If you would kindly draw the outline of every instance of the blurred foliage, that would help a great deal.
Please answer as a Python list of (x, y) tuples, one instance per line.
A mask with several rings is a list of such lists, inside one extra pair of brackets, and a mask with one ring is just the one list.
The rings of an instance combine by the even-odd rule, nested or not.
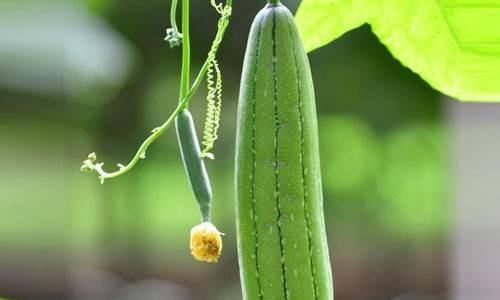
[(414, 124), (391, 132), (385, 136), (379, 136), (363, 120), (344, 116), (333, 116), (320, 119), (320, 133), (322, 161), (322, 169), (325, 191), (338, 206), (361, 209), (360, 200), (368, 198), (371, 202), (365, 208), (370, 209), (365, 217), (379, 224), (382, 230), (389, 235), (395, 234), (399, 239), (412, 238), (429, 238), (442, 237), (447, 224), (445, 211), (448, 206), (448, 184), (446, 153), (446, 136), (441, 126), (430, 123)]
[(331, 191), (343, 198), (343, 195), (349, 197), (356, 196), (370, 188), (370, 184), (380, 167), (382, 150), (380, 143), (375, 133), (371, 127), (360, 119), (352, 117), (340, 116), (335, 116), (331, 117), (325, 117), (320, 120), (320, 133), (322, 164), (322, 171), (326, 190)]
[[(133, 52), (125, 63), (133, 68), (122, 69), (118, 65), (111, 70), (128, 70), (126, 78), (113, 85), (92, 87), (93, 81), (77, 98), (35, 93), (6, 83), (6, 77), (0, 77), (0, 153), (2, 169), (0, 175), (0, 293), (22, 299), (38, 294), (39, 299), (67, 299), (56, 291), (33, 283), (33, 288), (20, 292), (2, 271), (7, 261), (21, 262), (37, 253), (43, 253), (43, 260), (51, 261), (63, 251), (69, 258), (49, 265), (53, 271), (70, 261), (77, 273), (81, 264), (107, 270), (131, 281), (154, 277), (177, 283), (196, 292), (195, 299), (235, 299), (239, 297), (234, 217), (233, 170), (235, 119), (239, 79), (247, 34), (252, 18), (266, 1), (237, 1), (234, 16), (219, 57), (224, 78), (224, 94), (221, 137), (215, 146), (216, 160), (207, 162), (214, 190), (214, 224), (225, 233), (223, 254), (219, 265), (204, 265), (193, 261), (189, 253), (189, 229), (199, 222), (199, 213), (182, 168), (174, 131), (170, 130), (148, 151), (147, 156), (131, 173), (100, 185), (96, 177), (78, 172), (81, 160), (94, 150), (110, 165), (128, 160), (143, 138), (170, 113), (176, 103), (180, 52), (163, 41), (164, 30), (168, 25), (169, 1), (93, 0), (88, 2), (89, 13), (101, 22), (99, 35), (119, 37), (122, 46)], [(442, 119), (440, 95), (392, 58), (365, 26), (311, 55), (310, 60), (317, 93), (326, 221), (338, 285), (339, 299), (388, 298), (414, 286), (407, 282), (390, 288), (378, 289), (391, 276), (350, 277), (351, 272), (374, 269), (373, 265), (384, 266), (396, 277), (419, 262), (413, 251), (436, 247), (441, 250), (447, 234), (448, 193), (447, 134)], [(216, 14), (210, 10), (208, 1), (193, 1), (192, 6), (193, 63), (195, 68), (203, 60), (215, 30)], [(204, 93), (202, 88), (190, 105), (200, 133), (205, 108)], [(445, 281), (437, 272), (414, 272), (422, 280), (436, 280), (430, 289), (441, 288)], [(426, 260), (431, 266), (439, 265), (439, 251), (432, 258)], [(392, 260), (405, 255), (409, 258), (404, 262)], [(299, 1), (288, 1), (289, 6), (295, 8)], [(353, 287), (342, 284), (347, 277)], [(99, 93), (100, 101), (94, 101), (94, 93)], [(355, 297), (355, 289), (364, 292)], [(39, 69), (41, 73), (54, 71)], [(85, 5), (76, 8), (85, 11)]]
[(447, 164), (446, 157), (446, 136), (442, 127), (431, 124), (414, 124), (394, 132), (387, 137), (385, 148), (386, 152), (386, 162), (382, 170), (383, 176), (378, 177), (378, 186), (377, 190), (381, 198), (387, 201), (387, 206), (381, 212), (379, 217), (384, 224), (388, 231), (397, 233), (401, 236), (411, 235), (415, 237), (426, 238), (443, 235), (443, 230), (448, 222), (446, 212), (449, 205)]

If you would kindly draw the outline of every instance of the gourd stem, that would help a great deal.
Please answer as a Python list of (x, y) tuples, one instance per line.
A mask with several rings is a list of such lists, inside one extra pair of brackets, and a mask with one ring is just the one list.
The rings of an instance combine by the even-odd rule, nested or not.
[(275, 4), (275, 5), (280, 3), (280, 1), (278, 0), (268, 0), (268, 3), (271, 4)]
[[(222, 39), (225, 34), (229, 20), (228, 15), (216, 34), (215, 41), (219, 41), (212, 46), (211, 53), (206, 59), (196, 77), (192, 85), (190, 87), (190, 76), (189, 72), (190, 68), (189, 18), (189, 0), (183, 0), (183, 18), (182, 22), (183, 32), (183, 51), (180, 95), (178, 104), (174, 111), (163, 124), (153, 129), (151, 133), (143, 142), (130, 161), (126, 165), (118, 164), (119, 169), (112, 172), (106, 172), (103, 168), (104, 163), (101, 162), (97, 163), (95, 153), (90, 154), (81, 167), (81, 171), (93, 171), (97, 173), (102, 184), (105, 179), (115, 178), (128, 172), (141, 160), (145, 158), (146, 152), (150, 145), (157, 139), (172, 125), (179, 114), (188, 107), (190, 101), (202, 83), (209, 67), (212, 62), (214, 53), (216, 54)], [(226, 7), (230, 10), (232, 7), (232, 0), (226, 0)]]
[(182, 43), (182, 65), (181, 76), (179, 102), (181, 102), (185, 98), (189, 91), (190, 85), (190, 43), (189, 20), (189, 0), (182, 0), (182, 32), (183, 36)]

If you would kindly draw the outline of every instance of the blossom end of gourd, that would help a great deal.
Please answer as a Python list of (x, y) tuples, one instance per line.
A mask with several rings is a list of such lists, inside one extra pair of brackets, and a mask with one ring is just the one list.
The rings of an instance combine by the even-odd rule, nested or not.
[(216, 263), (221, 255), (222, 247), (222, 239), (221, 237), (222, 233), (218, 231), (216, 227), (210, 222), (204, 222), (193, 227), (191, 231), (190, 242), (190, 246), (191, 254), (196, 260), (204, 262), (212, 263)]

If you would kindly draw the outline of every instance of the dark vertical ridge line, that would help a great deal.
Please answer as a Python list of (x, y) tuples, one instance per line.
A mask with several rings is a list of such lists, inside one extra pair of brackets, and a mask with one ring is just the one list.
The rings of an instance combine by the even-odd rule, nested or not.
[(302, 92), (300, 82), (301, 78), (298, 66), (296, 43), (296, 41), (292, 33), (292, 25), (288, 19), (289, 31), (291, 40), (293, 45), (294, 63), (296, 71), (298, 96), (297, 101), (297, 105), (299, 116), (299, 125), (301, 141), (301, 148), (300, 159), (302, 174), (302, 184), (304, 195), (304, 215), (306, 222), (306, 227), (307, 235), (308, 239), (309, 261), (313, 283), (313, 288), (315, 299), (319, 299), (318, 291), (317, 286), (318, 288), (317, 280), (314, 268), (313, 257), (311, 228), (310, 223), (310, 219), (308, 211), (309, 207), (309, 202), (307, 189), (306, 182), (306, 175), (304, 161), (305, 152), (304, 149), (305, 145), (304, 130), (304, 117), (302, 107), (303, 104), (302, 99)]
[(274, 113), (276, 130), (275, 128), (275, 141), (274, 145), (275, 149), (275, 159), (274, 163), (275, 173), (275, 197), (277, 208), (278, 217), (277, 218), (277, 223), (281, 256), (280, 261), (281, 261), (282, 271), (283, 287), (285, 299), (286, 300), (288, 299), (288, 292), (286, 279), (285, 264), (285, 257), (283, 241), (283, 237), (281, 225), (281, 217), (282, 217), (280, 205), (280, 201), (279, 170), (279, 163), (278, 159), (279, 153), (279, 128), (280, 126), (278, 110), (278, 100), (277, 77), (277, 61), (276, 38), (276, 9), (273, 9), (272, 12), (273, 21), (272, 32), (272, 44), (273, 52), (272, 59), (273, 73), (274, 95), (274, 107), (275, 111)]
[(251, 185), (252, 211), (255, 239), (254, 256), (255, 254), (255, 263), (257, 275), (257, 280), (259, 299), (262, 300), (263, 298), (261, 281), (260, 276), (260, 272), (258, 251), (258, 247), (259, 239), (258, 241), (257, 222), (257, 216), (255, 206), (256, 199), (255, 198), (255, 184), (256, 162), (255, 148), (256, 126), (256, 90), (258, 67), (260, 51), (259, 52), (260, 47), (262, 30), (262, 22), (263, 19), (262, 16), (258, 24), (257, 36), (257, 40), (255, 60), (254, 81), (253, 87), (252, 116), (252, 143), (251, 147), (252, 159), (252, 183)]

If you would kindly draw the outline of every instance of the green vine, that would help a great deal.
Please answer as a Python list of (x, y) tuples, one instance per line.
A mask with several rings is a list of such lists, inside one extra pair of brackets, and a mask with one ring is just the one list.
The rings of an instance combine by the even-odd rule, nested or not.
[[(214, 143), (218, 137), (218, 131), (220, 124), (220, 119), (222, 99), (222, 76), (216, 56), (217, 52), (217, 48), (221, 41), (222, 40), (215, 40), (211, 50), (208, 55), (211, 62), (209, 65), (207, 73), (207, 87), (208, 91), (207, 98), (207, 105), (206, 116), (204, 124), (203, 140), (202, 144), (204, 147), (201, 153), (203, 158), (207, 158), (214, 159), (214, 155), (210, 151), (214, 148)], [(220, 3), (218, 5), (214, 0), (210, 0), (212, 5), (221, 16), (218, 25), (219, 28), (224, 27), (228, 25), (227, 21), (232, 11)]]
[(151, 144), (163, 134), (174, 122), (181, 111), (188, 107), (191, 99), (198, 89), (211, 66), (215, 65), (214, 61), (218, 50), (230, 21), (230, 17), (232, 13), (232, 0), (226, 0), (225, 4), (219, 3), (215, 3), (215, 0), (211, 0), (212, 5), (220, 15), (218, 23), (218, 29), (206, 59), (198, 73), (194, 81), (190, 86), (189, 81), (190, 58), (189, 13), (189, 0), (183, 0), (182, 25), (183, 34), (179, 32), (176, 23), (176, 15), (177, 1), (173, 0), (170, 13), (172, 28), (167, 29), (167, 36), (164, 40), (168, 41), (171, 47), (179, 46), (182, 42), (183, 50), (181, 80), (181, 87), (178, 105), (164, 123), (152, 130), (150, 135), (145, 139), (129, 162), (125, 165), (121, 164), (117, 164), (118, 170), (109, 172), (104, 170), (104, 162), (97, 162), (97, 155), (94, 153), (89, 154), (86, 160), (84, 160), (80, 171), (96, 172), (98, 174), (101, 184), (107, 179), (114, 178), (129, 172), (141, 159), (145, 159), (147, 150)]
[(170, 15), (171, 27), (166, 30), (166, 35), (165, 40), (169, 43), (171, 48), (178, 46), (181, 44), (183, 35), (179, 32), (176, 21), (177, 1), (178, 0), (172, 0)]
[[(202, 151), (202, 157), (214, 158), (213, 154), (209, 152), (213, 148), (215, 140), (218, 138), (217, 133), (219, 127), (222, 99), (222, 78), (220, 69), (217, 60), (214, 59), (212, 64), (209, 67), (207, 74), (207, 86), (208, 90), (207, 101), (207, 111), (204, 125), (203, 142), (204, 149)], [(215, 78), (214, 75), (214, 69), (215, 71)]]

